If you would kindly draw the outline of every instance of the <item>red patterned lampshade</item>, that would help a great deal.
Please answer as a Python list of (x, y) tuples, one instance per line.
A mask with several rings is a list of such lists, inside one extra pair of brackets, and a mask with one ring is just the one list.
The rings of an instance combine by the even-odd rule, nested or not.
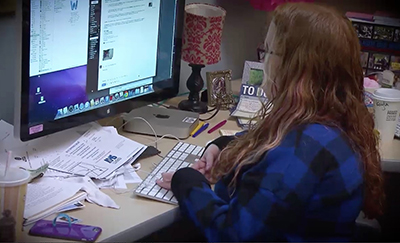
[(222, 33), (226, 12), (223, 8), (208, 4), (189, 4), (185, 6), (185, 17), (183, 37), (182, 58), (185, 61), (191, 64), (204, 65), (208, 65), (218, 63), (221, 58), (221, 53), (220, 49), (221, 43)]

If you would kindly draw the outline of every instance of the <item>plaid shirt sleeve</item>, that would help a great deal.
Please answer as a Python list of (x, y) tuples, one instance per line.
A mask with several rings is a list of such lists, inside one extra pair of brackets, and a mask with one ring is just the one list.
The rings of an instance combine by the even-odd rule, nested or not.
[[(172, 182), (172, 190), (178, 200), (182, 213), (193, 221), (203, 232), (209, 241), (276, 241), (287, 240), (290, 235), (298, 232), (304, 225), (304, 231), (308, 226), (313, 226), (318, 230), (318, 220), (306, 220), (306, 213), (310, 200), (320, 197), (316, 193), (324, 178), (333, 178), (339, 188), (331, 188), (332, 195), (328, 193), (321, 199), (332, 198), (336, 200), (335, 193), (342, 195), (343, 200), (351, 199), (355, 192), (359, 191), (363, 179), (353, 152), (337, 133), (331, 132), (326, 136), (313, 136), (313, 128), (307, 134), (300, 131), (290, 133), (278, 147), (268, 152), (261, 161), (242, 173), (232, 196), (225, 200), (214, 192), (202, 174), (190, 168), (181, 169), (175, 173)], [(353, 205), (355, 210), (345, 213), (351, 214), (349, 222), (354, 222), (353, 215), (358, 216), (360, 200), (356, 200)], [(334, 223), (329, 229), (319, 229), (326, 233), (334, 236), (336, 227)], [(335, 176), (344, 178), (340, 184)], [(343, 172), (342, 164), (349, 171)], [(344, 190), (348, 196), (343, 197)], [(362, 198), (359, 194), (356, 199)], [(302, 240), (300, 237), (293, 240)], [(344, 212), (340, 212), (338, 218)]]

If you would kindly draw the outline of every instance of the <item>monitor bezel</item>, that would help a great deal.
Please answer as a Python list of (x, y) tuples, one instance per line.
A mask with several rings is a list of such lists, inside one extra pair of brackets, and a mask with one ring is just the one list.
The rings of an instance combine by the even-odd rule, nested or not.
[[(153, 93), (136, 98), (109, 105), (57, 120), (49, 121), (43, 123), (43, 131), (39, 133), (29, 134), (29, 106), (24, 104), (29, 104), (29, 71), (30, 49), (30, 0), (23, 0), (22, 5), (22, 50), (21, 69), (20, 96), (19, 100), (21, 104), (19, 108), (19, 120), (14, 124), (19, 124), (19, 137), (21, 141), (27, 141), (55, 133), (90, 122), (117, 115), (124, 112), (128, 112), (137, 107), (174, 97), (178, 94), (179, 90), (180, 67), (181, 59), (182, 37), (184, 12), (185, 0), (177, 0), (176, 8), (175, 31), (173, 57), (172, 78), (157, 82), (171, 82), (172, 86), (168, 88), (163, 88), (159, 89), (155, 88)], [(163, 1), (172, 1), (170, 0), (160, 0)]]

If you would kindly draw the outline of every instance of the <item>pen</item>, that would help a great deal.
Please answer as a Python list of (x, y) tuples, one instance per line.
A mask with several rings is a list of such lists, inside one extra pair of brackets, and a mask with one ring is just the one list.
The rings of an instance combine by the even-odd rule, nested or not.
[(221, 122), (216, 125), (208, 131), (209, 134), (220, 128), (226, 124), (227, 120), (225, 120)]
[(193, 136), (193, 138), (197, 137), (200, 133), (207, 129), (209, 125), (209, 123), (207, 123), (203, 125)]
[(190, 134), (190, 136), (193, 136), (205, 123), (201, 121), (200, 121), (198, 125), (196, 127)]

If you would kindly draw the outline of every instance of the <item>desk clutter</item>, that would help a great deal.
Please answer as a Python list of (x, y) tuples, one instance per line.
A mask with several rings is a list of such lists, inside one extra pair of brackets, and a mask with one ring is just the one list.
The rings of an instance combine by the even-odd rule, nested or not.
[[(2, 216), (7, 217), (7, 212), (21, 210), (18, 205), (23, 208), (23, 226), (30, 225), (53, 214), (84, 208), (84, 201), (96, 204), (103, 207), (118, 209), (120, 207), (109, 196), (100, 190), (105, 188), (118, 189), (127, 189), (126, 183), (138, 183), (142, 181), (131, 165), (145, 150), (146, 146), (118, 134), (114, 127), (103, 127), (96, 123), (92, 123), (75, 128), (66, 132), (55, 134), (23, 144), (13, 138), (13, 126), (0, 120), (0, 132), (1, 144), (6, 151), (0, 154), (1, 163), (7, 160), (10, 168), (6, 170), (0, 169), (0, 194), (1, 198), (11, 194), (16, 196), (7, 198), (1, 205)], [(26, 192), (26, 199), (23, 206), (22, 202)], [(0, 168), (9, 168), (3, 164)]]

